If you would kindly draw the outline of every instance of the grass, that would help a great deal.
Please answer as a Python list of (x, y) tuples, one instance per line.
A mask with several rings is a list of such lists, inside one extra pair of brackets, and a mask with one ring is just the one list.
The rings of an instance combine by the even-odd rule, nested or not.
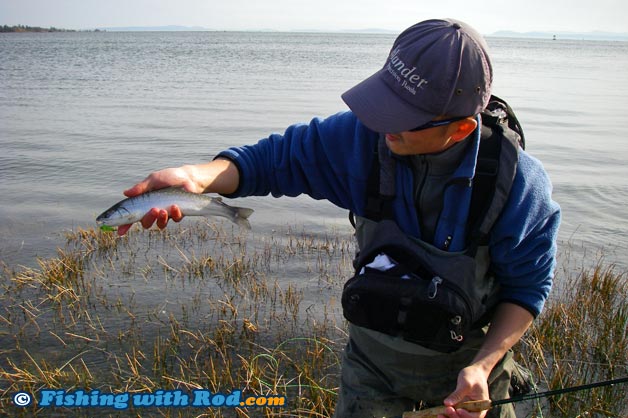
[(240, 389), (248, 395), (284, 394), (290, 403), (286, 408), (214, 409), (154, 409), (149, 414), (161, 416), (330, 416), (335, 399), (340, 353), (345, 337), (338, 302), (318, 303), (324, 291), (340, 288), (341, 280), (335, 271), (348, 269), (353, 252), (350, 236), (314, 236), (292, 228), (268, 237), (242, 237), (212, 224), (200, 224), (163, 231), (133, 231), (124, 239), (98, 230), (79, 230), (67, 235), (67, 245), (52, 259), (39, 260), (38, 267), (13, 270), (4, 265), (0, 287), (0, 337), (3, 342), (0, 348), (0, 415), (25, 416), (57, 414), (82, 416), (115, 415), (113, 410), (15, 408), (10, 395), (18, 391), (36, 393), (45, 388), (99, 390), (103, 392), (143, 392), (161, 389), (207, 389), (217, 393)]
[[(625, 274), (617, 274), (612, 267), (599, 266), (591, 271), (586, 271), (575, 277), (569, 278), (559, 298), (554, 299), (544, 314), (531, 330), (522, 346), (522, 357), (528, 359), (528, 365), (548, 389), (557, 389), (628, 376), (628, 283)], [(628, 386), (618, 385), (549, 398), (548, 403), (552, 416), (574, 417), (579, 416), (626, 416), (628, 400)]]
[[(335, 406), (340, 367), (340, 354), (347, 337), (339, 300), (344, 279), (349, 276), (354, 252), (351, 234), (336, 232), (313, 234), (292, 226), (266, 236), (246, 235), (208, 223), (186, 223), (164, 231), (131, 231), (124, 239), (100, 230), (80, 229), (67, 235), (67, 245), (53, 258), (39, 260), (37, 268), (2, 268), (0, 296), (0, 416), (98, 416), (311, 417), (330, 417)], [(628, 375), (628, 287), (625, 275), (601, 266), (592, 271), (556, 279), (566, 285), (551, 301), (519, 347), (520, 358), (537, 375), (539, 391)], [(10, 395), (20, 390), (35, 394), (45, 388), (110, 392), (153, 392), (159, 389), (191, 391), (200, 388), (223, 393), (239, 389), (248, 395), (285, 395), (289, 404), (280, 408), (157, 408), (119, 412), (108, 409), (14, 407)], [(525, 412), (529, 417), (625, 416), (628, 388), (619, 386), (547, 399)]]

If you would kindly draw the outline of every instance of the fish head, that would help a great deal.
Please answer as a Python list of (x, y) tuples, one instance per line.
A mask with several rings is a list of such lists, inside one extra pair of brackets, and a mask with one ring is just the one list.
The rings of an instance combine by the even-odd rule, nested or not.
[(137, 221), (133, 213), (128, 210), (124, 205), (116, 204), (99, 215), (96, 219), (97, 225), (114, 226), (118, 226), (132, 223)]

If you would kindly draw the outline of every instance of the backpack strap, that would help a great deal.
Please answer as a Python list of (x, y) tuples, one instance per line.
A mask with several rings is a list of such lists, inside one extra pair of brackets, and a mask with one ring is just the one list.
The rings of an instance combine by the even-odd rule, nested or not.
[(375, 221), (380, 221), (384, 219), (393, 219), (393, 209), (392, 202), (395, 196), (396, 185), (395, 178), (395, 160), (392, 156), (386, 144), (384, 135), (380, 135), (374, 150), (374, 157), (367, 184), (367, 197), (365, 211), (365, 217)]
[(490, 231), (506, 203), (516, 174), (519, 148), (523, 148), (524, 141), (522, 129), (511, 108), (502, 100), (492, 95), (489, 105), (482, 113), (481, 139), (473, 184), (473, 188), (468, 220), (468, 253), (474, 255), (478, 247), (487, 244)]

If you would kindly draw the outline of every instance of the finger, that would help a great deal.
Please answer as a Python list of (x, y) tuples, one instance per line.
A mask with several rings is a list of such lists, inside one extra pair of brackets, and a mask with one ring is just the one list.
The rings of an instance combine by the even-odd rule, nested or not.
[(117, 228), (117, 230), (118, 236), (122, 236), (125, 235), (132, 226), (132, 224), (128, 224), (126, 225), (122, 225)]
[(149, 212), (145, 214), (141, 221), (141, 224), (143, 228), (148, 229), (154, 224), (157, 219), (159, 215), (160, 210), (156, 208), (152, 208)]
[(460, 418), (477, 418), (481, 416), (481, 413), (475, 412), (470, 412), (464, 409), (457, 409), (456, 412)]
[(443, 403), (447, 406), (452, 406), (452, 407), (461, 402), (465, 399), (466, 394), (461, 391), (457, 390), (452, 393), (445, 399)]
[(166, 226), (168, 222), (168, 212), (164, 209), (160, 209), (157, 218), (157, 225), (160, 229), (164, 229)]
[(453, 407), (447, 407), (444, 414), (442, 414), (438, 415), (438, 418), (457, 418), (459, 417), (456, 411)]
[(186, 191), (193, 193), (199, 193), (203, 191), (201, 191), (197, 189), (197, 185), (193, 182), (189, 180), (185, 180), (180, 186), (182, 188)]
[(150, 191), (149, 182), (148, 178), (146, 178), (146, 179), (139, 183), (126, 190), (123, 191), (123, 194), (128, 197), (132, 197), (140, 195), (149, 191)]
[(466, 390), (462, 389), (458, 389), (450, 394), (443, 402), (446, 407), (451, 407), (452, 411), (456, 408), (460, 408), (460, 406), (456, 406), (469, 399), (467, 397), (468, 394)]
[(173, 221), (178, 222), (182, 221), (183, 215), (180, 209), (177, 205), (172, 205), (170, 209), (170, 217)]
[(485, 417), (487, 410), (482, 410), (478, 411), (473, 405), (466, 405), (470, 408), (466, 410), (464, 406), (448, 407), (446, 413), (450, 418), (478, 418)]
[(160, 178), (161, 177), (156, 172), (149, 174), (145, 179), (126, 190), (122, 193), (128, 197), (132, 197), (137, 196), (162, 187), (166, 186)]

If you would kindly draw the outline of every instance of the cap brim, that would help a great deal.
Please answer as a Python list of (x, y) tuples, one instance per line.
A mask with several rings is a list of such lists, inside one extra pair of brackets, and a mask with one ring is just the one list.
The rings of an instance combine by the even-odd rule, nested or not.
[(341, 96), (343, 100), (363, 124), (373, 131), (381, 133), (397, 133), (412, 129), (434, 119), (437, 115), (429, 114), (411, 105), (399, 97), (381, 78), (380, 71), (348, 90)]

